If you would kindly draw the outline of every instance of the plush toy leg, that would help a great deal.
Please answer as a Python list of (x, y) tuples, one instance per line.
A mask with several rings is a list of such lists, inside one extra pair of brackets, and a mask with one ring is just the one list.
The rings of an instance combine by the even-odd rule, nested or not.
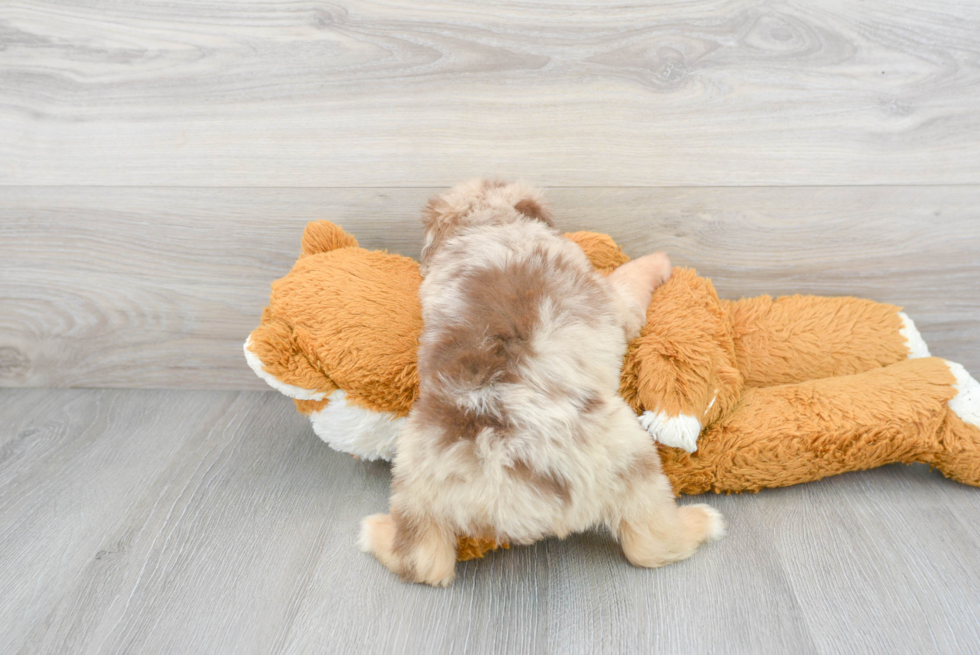
[(860, 374), (746, 391), (735, 411), (706, 429), (700, 438), (698, 451), (692, 455), (672, 448), (661, 448), (663, 467), (676, 493), (751, 491), (806, 482), (848, 471), (861, 470), (897, 462), (923, 462), (933, 464), (948, 476), (966, 484), (980, 486), (980, 387), (961, 367), (938, 358), (912, 359)]
[(929, 462), (933, 464), (948, 477), (963, 483), (980, 487), (980, 384), (959, 364), (947, 362), (956, 380), (954, 387), (958, 393), (949, 403), (950, 410), (939, 432), (939, 440), (942, 447)]
[(929, 356), (929, 351), (911, 319), (896, 306), (850, 297), (796, 296), (773, 298), (765, 296), (731, 302), (723, 301), (731, 322), (738, 365), (746, 387), (761, 387), (856, 374), (909, 359)]

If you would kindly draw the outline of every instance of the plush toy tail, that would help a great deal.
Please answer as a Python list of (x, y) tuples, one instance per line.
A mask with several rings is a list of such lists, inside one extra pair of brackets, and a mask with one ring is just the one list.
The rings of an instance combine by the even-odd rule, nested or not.
[(727, 492), (793, 485), (848, 471), (867, 469), (893, 463), (927, 462), (961, 483), (980, 487), (980, 385), (958, 365), (935, 357), (909, 360), (856, 375), (746, 390), (734, 412), (704, 430), (693, 455), (673, 448), (661, 448), (663, 467), (677, 493)]
[(961, 365), (951, 362), (945, 362), (955, 378), (953, 386), (957, 393), (949, 402), (949, 411), (938, 435), (941, 447), (928, 462), (934, 465), (949, 478), (974, 486), (980, 486), (980, 384)]

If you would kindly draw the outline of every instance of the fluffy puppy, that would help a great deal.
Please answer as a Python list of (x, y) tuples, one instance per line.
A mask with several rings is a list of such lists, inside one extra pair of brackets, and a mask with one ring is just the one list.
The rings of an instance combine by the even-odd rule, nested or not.
[(465, 534), (525, 545), (553, 534), (560, 537), (604, 523), (619, 541), (628, 560), (638, 566), (655, 567), (689, 557), (704, 540), (719, 538), (725, 529), (719, 513), (705, 505), (677, 506), (654, 444), (618, 391), (622, 363), (628, 340), (639, 334), (653, 290), (671, 275), (669, 259), (660, 252), (629, 262), (605, 279), (594, 270), (580, 248), (557, 232), (538, 192), (523, 184), (472, 180), (432, 199), (424, 212), (425, 244), (420, 261), (424, 278), (420, 291), (424, 325), (419, 352), (420, 393), (405, 424), (394, 462), (390, 513), (371, 516), (363, 520), (359, 546), (407, 580), (445, 587), (454, 579), (457, 536)]

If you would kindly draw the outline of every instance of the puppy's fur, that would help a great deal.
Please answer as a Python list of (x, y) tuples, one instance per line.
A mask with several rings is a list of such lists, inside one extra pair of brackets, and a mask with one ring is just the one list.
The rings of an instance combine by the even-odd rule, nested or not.
[(595, 272), (579, 246), (559, 235), (538, 192), (526, 185), (473, 180), (431, 200), (424, 214), (426, 238), (421, 260), (424, 280), (420, 289), (424, 326), (419, 353), (420, 394), (402, 431), (394, 464), (390, 513), (364, 519), (359, 545), (405, 579), (443, 587), (453, 581), (458, 535), (465, 534), (524, 544), (605, 524), (619, 540), (628, 559), (638, 566), (653, 567), (690, 557), (701, 542), (723, 535), (721, 515), (704, 504), (677, 507), (653, 442), (618, 393), (621, 366), (628, 340), (639, 334), (653, 290), (670, 276), (670, 261), (660, 252), (632, 261), (605, 278)]

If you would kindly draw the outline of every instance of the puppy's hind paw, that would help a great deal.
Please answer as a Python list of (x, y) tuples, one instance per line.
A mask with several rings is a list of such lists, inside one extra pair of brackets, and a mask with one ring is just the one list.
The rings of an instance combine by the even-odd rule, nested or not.
[(718, 510), (706, 504), (698, 504), (680, 506), (679, 511), (685, 522), (696, 534), (699, 542), (708, 541), (716, 541), (726, 536), (727, 528), (723, 516)]
[(357, 545), (362, 552), (377, 555), (381, 560), (381, 555), (389, 552), (394, 541), (396, 527), (390, 514), (376, 514), (367, 517), (361, 522)]

